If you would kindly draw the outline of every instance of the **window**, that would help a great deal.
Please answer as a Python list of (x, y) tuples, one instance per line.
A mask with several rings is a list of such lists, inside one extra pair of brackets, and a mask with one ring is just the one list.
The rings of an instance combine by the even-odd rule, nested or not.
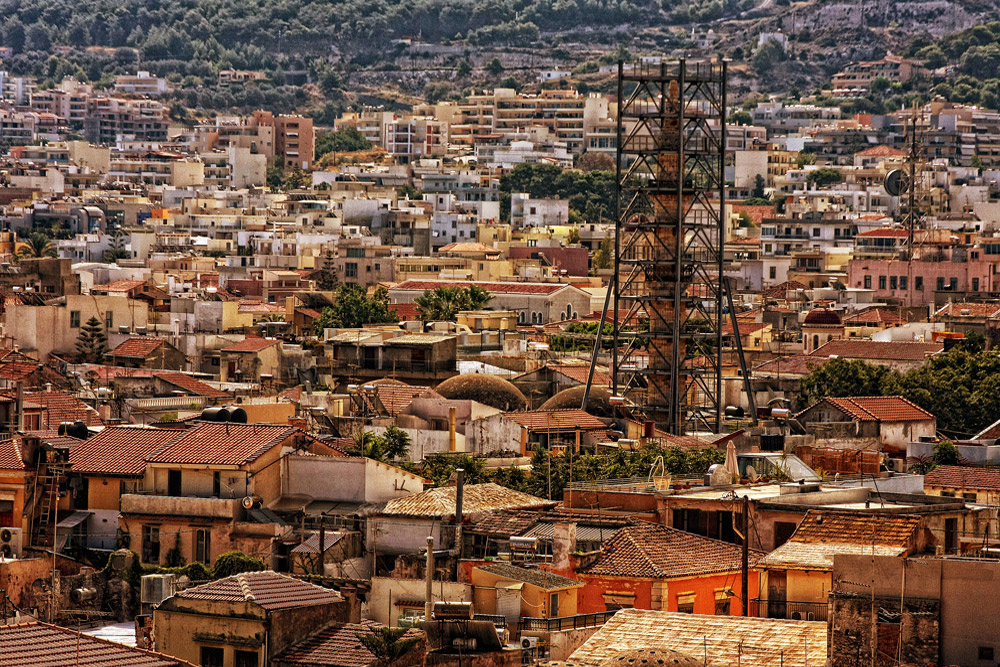
[(880, 291), (881, 290), (885, 290), (887, 286), (886, 276), (882, 274), (879, 278), (878, 283)]
[(551, 618), (558, 617), (559, 613), (559, 597), (557, 593), (550, 594), (550, 600), (549, 617)]
[(994, 661), (994, 648), (987, 646), (978, 646), (978, 659), (985, 661)]
[(908, 287), (908, 280), (907, 276), (900, 276), (899, 279), (899, 288), (902, 290), (906, 290)]
[(952, 277), (949, 281), (949, 290), (954, 291), (956, 291), (958, 286), (958, 280), (956, 277)]
[(694, 614), (694, 605), (696, 597), (696, 594), (692, 592), (687, 592), (683, 593), (678, 593), (678, 606), (677, 611), (680, 613), (685, 613)]
[(81, 324), (81, 315), (80, 311), (70, 311), (70, 328), (80, 328)]
[(211, 563), (211, 531), (207, 528), (200, 528), (195, 530), (195, 551), (194, 560), (203, 563), (207, 565)]
[(253, 651), (237, 650), (234, 653), (234, 667), (258, 667), (258, 656), (256, 652)]
[(872, 285), (872, 280), (870, 275), (866, 275), (865, 277), (864, 275), (864, 288), (867, 289), (871, 289)]
[(349, 262), (344, 264), (345, 277), (352, 278), (356, 278), (358, 274), (358, 263)]
[(962, 492), (962, 496), (964, 500), (972, 502), (976, 502), (977, 498), (977, 494), (974, 492)]
[(224, 663), (224, 649), (220, 647), (214, 647), (202, 646), (200, 652), (200, 663), (202, 667), (223, 667)]
[(771, 266), (773, 267), (769, 267), (769, 278), (773, 280), (776, 279), (776, 267)]
[(936, 289), (939, 291), (943, 290), (945, 285), (945, 279), (942, 277), (938, 277), (936, 281)]
[(112, 311), (108, 311), (105, 316), (105, 325), (106, 331), (110, 333), (113, 328), (114, 324), (114, 314)]
[(977, 292), (979, 291), (979, 278), (972, 278), (972, 291)]
[(820, 228), (812, 228), (812, 236), (815, 237), (819, 237), (821, 233), (821, 232)]
[(897, 289), (898, 285), (898, 278), (895, 276), (891, 276), (890, 279), (890, 289), (895, 290)]
[(147, 525), (142, 525), (142, 562), (159, 564), (160, 560), (160, 530), (159, 526)]
[(169, 470), (168, 472), (167, 495), (172, 496), (182, 496), (182, 475), (180, 470)]
[(915, 276), (914, 289), (918, 291), (923, 291), (923, 276)]
[(730, 615), (731, 605), (731, 600), (732, 590), (727, 588), (728, 589), (717, 589), (715, 592), (715, 604), (714, 615)]

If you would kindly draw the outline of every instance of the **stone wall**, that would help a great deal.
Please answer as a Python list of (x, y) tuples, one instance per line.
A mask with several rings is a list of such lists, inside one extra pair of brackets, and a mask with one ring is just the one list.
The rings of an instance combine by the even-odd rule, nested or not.
[(899, 664), (915, 664), (919, 665), (938, 664), (940, 634), (939, 625), (940, 603), (935, 599), (905, 599), (901, 615), (899, 597), (876, 597), (873, 604), (871, 597), (846, 593), (832, 593), (833, 617), (830, 622), (830, 667), (852, 667), (858, 664), (871, 664), (873, 636), (875, 640), (875, 666), (880, 667), (894, 667)]

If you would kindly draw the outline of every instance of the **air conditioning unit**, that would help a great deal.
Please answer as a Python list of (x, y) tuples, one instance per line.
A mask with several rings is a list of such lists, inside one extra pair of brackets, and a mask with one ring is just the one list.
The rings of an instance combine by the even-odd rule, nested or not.
[(525, 636), (521, 638), (521, 648), (526, 650), (531, 649), (537, 648), (538, 644), (539, 638), (534, 636)]
[(155, 605), (174, 595), (176, 591), (176, 575), (172, 574), (155, 574), (141, 577), (141, 603)]
[(20, 558), (22, 554), (23, 537), (21, 528), (4, 527), (0, 529), (0, 557), (5, 559)]

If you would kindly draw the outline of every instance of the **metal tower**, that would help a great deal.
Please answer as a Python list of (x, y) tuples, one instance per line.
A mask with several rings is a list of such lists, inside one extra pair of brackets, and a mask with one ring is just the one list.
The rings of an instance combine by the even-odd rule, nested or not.
[[(615, 245), (615, 276), (612, 282), (614, 338), (612, 357), (613, 392), (662, 429), (674, 434), (702, 430), (721, 431), (724, 406), (722, 392), (724, 313), (736, 329), (735, 312), (726, 285), (723, 262), (726, 232), (725, 175), (726, 62), (680, 62), (640, 63), (628, 68), (619, 62), (618, 84), (617, 167), (618, 200)], [(744, 382), (749, 384), (738, 334), (733, 337)]]

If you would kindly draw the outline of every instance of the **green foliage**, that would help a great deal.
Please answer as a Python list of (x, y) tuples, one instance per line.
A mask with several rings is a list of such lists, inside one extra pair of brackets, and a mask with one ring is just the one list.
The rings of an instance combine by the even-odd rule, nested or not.
[(371, 144), (356, 128), (346, 127), (335, 131), (320, 133), (315, 139), (315, 154), (316, 160), (331, 152), (351, 152), (371, 149)]
[(522, 163), (500, 178), (501, 218), (509, 221), (511, 193), (527, 193), (536, 198), (559, 198), (568, 200), (571, 217), (575, 214), (586, 220), (595, 220), (613, 215), (616, 209), (615, 188), (615, 175), (613, 171), (594, 170), (584, 173), (548, 164), (532, 164)]
[(779, 63), (785, 60), (785, 52), (782, 46), (773, 40), (769, 40), (758, 46), (751, 58), (751, 63), (754, 70), (759, 74), (767, 74)]
[(612, 268), (613, 264), (613, 241), (611, 237), (606, 237), (601, 240), (598, 250), (594, 254), (592, 260), (592, 267), (595, 271), (600, 270), (604, 270)]
[(32, 232), (26, 241), (27, 245), (20, 248), (18, 252), (18, 257), (31, 258), (56, 257), (56, 252), (49, 236), (41, 232)]
[(453, 287), (442, 287), (426, 291), (420, 296), (415, 299), (418, 314), (423, 321), (456, 321), (459, 311), (482, 310), (492, 298), (487, 290), (477, 285), (471, 285), (467, 288)]
[[(446, 486), (457, 468), (462, 468), (465, 472), (465, 484), (479, 484), (493, 481), (500, 483), (485, 466), (481, 458), (475, 458), (467, 454), (454, 455), (439, 453), (427, 455), (424, 460), (416, 463), (406, 462), (399, 464), (402, 468), (430, 480), (434, 486)], [(516, 489), (521, 487), (511, 486)]]
[(839, 170), (831, 167), (823, 167), (809, 172), (806, 179), (807, 184), (811, 187), (822, 188), (834, 184), (842, 182), (843, 176)]
[(221, 554), (214, 563), (211, 573), (211, 579), (220, 579), (246, 572), (251, 572), (262, 571), (267, 569), (266, 565), (263, 560), (248, 555), (241, 552), (233, 551)]
[(356, 285), (341, 284), (337, 287), (336, 298), (333, 306), (325, 308), (314, 324), (315, 335), (320, 336), (325, 328), (357, 328), (372, 324), (396, 323), (399, 315), (389, 307), (388, 292), (384, 287), (378, 287), (370, 297), (363, 288)]
[(108, 339), (102, 322), (95, 316), (91, 316), (81, 328), (76, 344), (76, 350), (79, 363), (87, 363), (98, 364), (103, 362), (103, 358), (108, 349)]
[(955, 466), (961, 464), (961, 457), (957, 447), (952, 441), (944, 440), (933, 444), (933, 450), (932, 461), (934, 466), (949, 465)]
[(732, 113), (726, 121), (730, 125), (745, 126), (753, 123), (751, 114), (743, 110), (739, 110)]
[(322, 265), (319, 273), (317, 277), (317, 286), (320, 290), (329, 291), (336, 289), (339, 281), (335, 270), (334, 259), (332, 251), (328, 250), (324, 255)]
[(354, 437), (355, 444), (354, 451), (358, 455), (384, 462), (388, 462), (404, 458), (409, 454), (411, 443), (411, 438), (406, 432), (391, 424), (382, 434), (377, 435), (370, 431), (363, 430), (356, 433)]
[(803, 409), (826, 397), (869, 396), (887, 395), (899, 391), (900, 374), (887, 367), (853, 359), (837, 358), (828, 361), (801, 379), (797, 408)]
[[(575, 351), (592, 349), (594, 344), (593, 340), (598, 330), (599, 322), (588, 322), (586, 323), (574, 323), (567, 325), (564, 331), (566, 335), (555, 335), (550, 338), (550, 349), (554, 351)], [(614, 325), (610, 323), (605, 323), (602, 335), (602, 349), (610, 349), (613, 344)]]
[(358, 639), (376, 659), (379, 666), (386, 665), (391, 665), (402, 658), (421, 641), (420, 637), (412, 637), (404, 638), (408, 628), (374, 627), (370, 633), (365, 635), (359, 635)]

